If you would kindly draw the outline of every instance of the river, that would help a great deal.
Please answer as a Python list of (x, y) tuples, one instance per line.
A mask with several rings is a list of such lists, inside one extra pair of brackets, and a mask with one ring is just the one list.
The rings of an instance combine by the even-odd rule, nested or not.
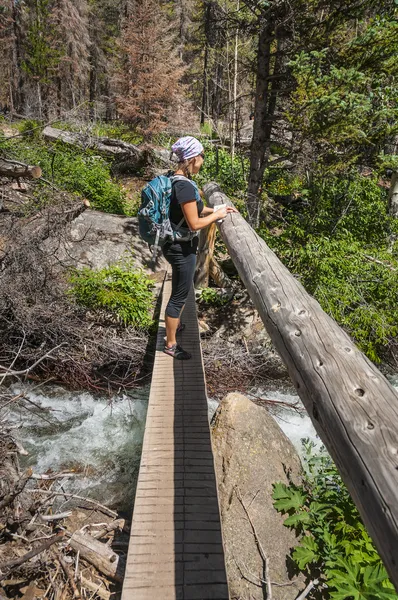
[[(96, 397), (88, 393), (69, 392), (59, 386), (31, 387), (27, 391), (28, 401), (12, 404), (8, 409), (7, 421), (14, 427), (14, 432), (28, 454), (22, 461), (24, 467), (31, 466), (36, 474), (54, 471), (70, 471), (76, 474), (62, 483), (64, 491), (86, 494), (111, 507), (123, 512), (130, 513), (137, 479), (149, 394), (149, 386), (111, 398)], [(294, 390), (279, 384), (271, 384), (266, 389), (256, 390), (256, 395), (288, 404), (298, 404), (299, 412), (277, 403), (268, 409), (300, 454), (302, 438), (310, 438), (319, 446), (321, 445), (311, 421)], [(217, 402), (209, 399), (209, 418), (217, 408)], [(398, 374), (390, 380), (398, 390)], [(18, 393), (19, 389), (14, 386), (13, 393)]]

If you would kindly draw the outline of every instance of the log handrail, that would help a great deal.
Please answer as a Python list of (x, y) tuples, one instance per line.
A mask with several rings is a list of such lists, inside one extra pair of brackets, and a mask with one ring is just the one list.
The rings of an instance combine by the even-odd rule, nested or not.
[[(398, 393), (381, 373), (354, 344), (349, 337), (306, 291), (240, 214), (230, 214), (219, 227), (222, 238), (276, 348), (284, 362), (294, 385), (317, 431), (336, 464), (386, 567), (392, 582), (398, 591)], [(231, 202), (214, 182), (204, 185), (205, 198), (210, 206), (225, 203), (231, 206)]]

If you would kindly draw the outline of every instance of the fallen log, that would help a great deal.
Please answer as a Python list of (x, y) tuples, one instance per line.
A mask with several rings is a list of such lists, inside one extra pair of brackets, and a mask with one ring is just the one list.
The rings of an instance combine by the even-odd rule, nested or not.
[(12, 161), (4, 158), (0, 158), (0, 176), (11, 178), (23, 178), (36, 179), (40, 178), (42, 174), (42, 169), (38, 166), (32, 166), (16, 161)]
[(61, 130), (50, 126), (46, 126), (43, 131), (44, 138), (52, 142), (61, 141), (66, 144), (86, 149), (90, 149), (102, 155), (116, 159), (119, 164), (118, 170), (129, 170), (139, 172), (145, 171), (150, 178), (159, 171), (164, 171), (170, 168), (171, 164), (169, 159), (170, 153), (166, 150), (159, 150), (148, 147), (139, 148), (138, 146), (116, 139), (104, 137), (97, 137), (86, 134)]
[(125, 567), (123, 559), (116, 554), (110, 547), (87, 534), (76, 531), (69, 540), (69, 544), (76, 552), (80, 552), (80, 556), (89, 562), (105, 575), (117, 581), (122, 582)]
[(102, 154), (115, 157), (121, 156), (124, 157), (130, 156), (140, 158), (143, 152), (137, 146), (118, 140), (93, 136), (86, 134), (61, 130), (47, 125), (43, 130), (43, 137), (50, 141), (61, 141), (66, 144), (79, 147), (85, 149), (92, 149)]
[[(284, 361), (294, 384), (320, 437), (333, 458), (389, 573), (391, 580), (398, 590), (398, 438), (398, 394), (376, 367), (362, 354), (349, 337), (306, 291), (240, 214), (230, 214), (219, 227), (223, 240), (278, 352)], [(204, 192), (209, 205), (232, 204), (215, 183), (204, 185)]]

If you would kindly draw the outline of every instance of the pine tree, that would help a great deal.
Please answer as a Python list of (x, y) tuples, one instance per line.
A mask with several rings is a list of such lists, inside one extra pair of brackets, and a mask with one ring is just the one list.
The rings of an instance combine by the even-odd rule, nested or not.
[(156, 0), (137, 0), (133, 16), (126, 19), (121, 38), (120, 67), (117, 79), (118, 93), (116, 100), (119, 112), (123, 119), (136, 127), (137, 131), (149, 137), (165, 129), (168, 113), (176, 104), (183, 94), (181, 78), (185, 70), (178, 55), (178, 47), (175, 40), (176, 26), (168, 21), (161, 7)]
[(53, 76), (54, 85), (56, 90), (58, 109), (74, 107), (85, 98), (87, 88), (89, 64), (88, 60), (90, 43), (88, 19), (88, 6), (86, 0), (54, 0), (51, 11), (50, 20), (53, 30), (53, 42), (57, 50), (58, 56), (57, 67)]
[(59, 62), (59, 52), (54, 43), (55, 36), (53, 27), (50, 16), (51, 9), (50, 0), (30, 0), (26, 3), (28, 24), (26, 38), (25, 58), (22, 64), (22, 67), (26, 74), (33, 89), (31, 96), (32, 107), (39, 118), (48, 115), (49, 107), (49, 88), (53, 74)]

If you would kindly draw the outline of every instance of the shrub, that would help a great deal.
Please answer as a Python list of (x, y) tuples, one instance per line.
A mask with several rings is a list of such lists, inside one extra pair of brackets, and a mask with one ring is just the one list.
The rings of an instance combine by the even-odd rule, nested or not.
[(42, 126), (40, 122), (32, 119), (28, 119), (21, 122), (18, 127), (19, 132), (26, 138), (37, 139), (40, 135)]
[(195, 178), (200, 186), (211, 180), (216, 180), (222, 189), (222, 191), (232, 199), (241, 198), (243, 193), (247, 186), (246, 176), (248, 172), (248, 159), (240, 155), (236, 154), (233, 160), (228, 150), (221, 148), (217, 149), (210, 142), (202, 140), (205, 150), (205, 157), (203, 165), (199, 173)]
[(142, 329), (147, 329), (152, 325), (151, 310), (154, 299), (153, 290), (153, 283), (142, 271), (134, 271), (130, 263), (124, 264), (120, 263), (100, 270), (93, 270), (86, 268), (74, 271), (70, 278), (71, 288), (70, 293), (77, 303), (87, 308), (97, 310), (102, 309), (115, 316), (124, 325), (130, 325)]
[(317, 455), (313, 454), (314, 443), (303, 439), (305, 474), (303, 486), (291, 484), (275, 483), (273, 492), (274, 506), (281, 513), (287, 515), (284, 525), (302, 534), (300, 544), (292, 551), (292, 557), (299, 569), (311, 579), (317, 578), (327, 584), (327, 591), (321, 596), (333, 600), (360, 600), (365, 599), (396, 600), (398, 597), (375, 548), (362, 522), (359, 514), (331, 458), (323, 452)]
[(28, 143), (24, 140), (18, 139), (6, 141), (2, 145), (12, 156), (31, 164), (37, 164), (41, 166), (44, 178), (51, 180), (58, 186), (66, 190), (80, 194), (89, 200), (96, 209), (111, 213), (120, 214), (126, 214), (126, 195), (121, 186), (111, 180), (110, 167), (106, 160), (96, 155), (91, 151), (80, 150), (59, 142), (50, 146), (38, 140), (33, 143)]
[(203, 288), (200, 295), (200, 301), (208, 305), (213, 306), (222, 306), (228, 302), (228, 297), (219, 290), (214, 288)]
[(374, 179), (357, 176), (349, 179), (335, 178), (316, 179), (310, 189), (305, 190), (308, 205), (301, 208), (300, 212), (285, 211), (287, 225), (280, 236), (271, 235), (263, 224), (258, 232), (275, 251), (290, 271), (297, 275), (307, 291), (317, 299), (325, 311), (330, 315), (352, 335), (360, 348), (375, 362), (379, 362), (391, 341), (398, 336), (398, 279), (396, 275), (398, 264), (396, 250), (388, 246), (389, 234), (398, 231), (397, 222), (388, 216), (385, 193)]

